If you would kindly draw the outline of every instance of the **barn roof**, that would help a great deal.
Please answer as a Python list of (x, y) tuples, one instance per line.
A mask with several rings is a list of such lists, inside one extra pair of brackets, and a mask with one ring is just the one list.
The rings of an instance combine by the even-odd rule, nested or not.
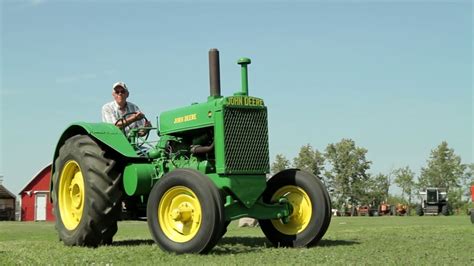
[(19, 194), (21, 195), (31, 183), (43, 173), (43, 172), (48, 171), (51, 169), (51, 165), (53, 165), (50, 163), (47, 165), (36, 174), (33, 177), (25, 186), (21, 189)]
[(0, 183), (0, 199), (12, 199), (10, 198), (16, 199), (16, 196), (8, 190), (2, 185)]

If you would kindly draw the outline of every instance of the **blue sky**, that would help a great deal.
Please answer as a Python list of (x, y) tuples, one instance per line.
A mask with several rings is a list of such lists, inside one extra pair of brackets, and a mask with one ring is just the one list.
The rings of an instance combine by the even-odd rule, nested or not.
[(240, 70), (235, 61), (242, 56), (251, 58), (253, 63), (249, 67), (250, 94), (264, 99), (269, 109), (270, 150), (272, 161), (277, 152), (293, 159), (301, 146), (309, 143), (321, 152), (327, 145), (348, 137), (368, 150), (368, 159), (373, 161), (371, 173), (386, 173), (395, 168), (409, 166), (417, 173), (425, 165), (431, 151), (445, 139), (466, 164), (473, 161), (473, 126), (472, 61), (473, 7), (471, 1), (181, 1), (175, 3), (171, 1), (5, 1), (1, 2), (1, 141), (0, 174), (4, 176), (4, 185), (16, 194), (39, 171), (51, 161), (54, 148), (62, 131), (73, 121), (99, 121), (101, 105), (111, 100), (111, 85), (118, 80), (124, 80), (132, 91), (129, 100), (139, 105), (148, 117), (156, 117), (163, 111), (206, 100), (209, 90), (207, 53), (210, 48), (218, 48), (220, 52), (222, 94), (229, 95), (240, 89)]

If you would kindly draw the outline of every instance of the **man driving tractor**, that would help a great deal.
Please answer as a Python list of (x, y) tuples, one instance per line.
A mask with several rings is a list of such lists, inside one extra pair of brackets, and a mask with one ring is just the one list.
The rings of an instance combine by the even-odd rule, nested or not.
[[(139, 107), (133, 103), (127, 101), (129, 94), (129, 90), (124, 82), (117, 82), (112, 86), (112, 94), (114, 101), (105, 104), (102, 108), (102, 122), (112, 123), (121, 129), (127, 134), (132, 128), (147, 127), (151, 127), (151, 123), (145, 119), (145, 115), (141, 111)], [(140, 135), (144, 135), (146, 132), (139, 132)]]

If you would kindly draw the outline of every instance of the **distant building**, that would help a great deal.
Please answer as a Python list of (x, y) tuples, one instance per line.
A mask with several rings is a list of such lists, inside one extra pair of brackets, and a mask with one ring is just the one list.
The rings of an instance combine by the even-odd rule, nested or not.
[(15, 220), (15, 206), (16, 196), (8, 190), (1, 184), (0, 185), (0, 221), (11, 221)]
[(55, 219), (52, 210), (52, 205), (50, 199), (50, 193), (49, 193), (51, 174), (51, 163), (43, 168), (40, 172), (35, 175), (25, 187), (21, 190), (19, 194), (21, 198), (21, 221), (54, 221)]

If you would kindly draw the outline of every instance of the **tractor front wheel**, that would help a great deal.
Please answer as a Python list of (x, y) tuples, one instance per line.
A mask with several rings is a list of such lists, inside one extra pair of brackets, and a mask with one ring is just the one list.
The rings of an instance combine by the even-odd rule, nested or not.
[(278, 202), (280, 198), (286, 198), (292, 207), (292, 212), (287, 221), (281, 219), (265, 220), (258, 220), (264, 234), (270, 240), (274, 246), (295, 247), (299, 247), (317, 244), (325, 233), (329, 225), (331, 217), (331, 208), (330, 199), (326, 189), (322, 182), (315, 175), (296, 169), (289, 169), (278, 173), (267, 182), (267, 187), (263, 194), (263, 200), (267, 203), (273, 203)]
[(223, 209), (224, 205), (217, 188), (208, 177), (194, 170), (188, 169), (178, 169), (164, 175), (154, 186), (151, 191), (149, 197), (147, 207), (148, 226), (154, 240), (163, 250), (178, 253), (206, 253), (213, 248), (222, 235), (225, 223), (225, 218)]
[(119, 219), (122, 193), (121, 188), (121, 174), (115, 161), (106, 157), (106, 153), (96, 142), (86, 135), (76, 135), (66, 140), (61, 147), (54, 165), (52, 198), (56, 220), (56, 228), (59, 234), (59, 238), (67, 245), (90, 246), (96, 247), (100, 244), (110, 244), (117, 229), (117, 220)]
[(443, 205), (441, 209), (441, 213), (445, 216), (449, 216), (451, 213), (449, 204), (444, 204), (446, 205)]

